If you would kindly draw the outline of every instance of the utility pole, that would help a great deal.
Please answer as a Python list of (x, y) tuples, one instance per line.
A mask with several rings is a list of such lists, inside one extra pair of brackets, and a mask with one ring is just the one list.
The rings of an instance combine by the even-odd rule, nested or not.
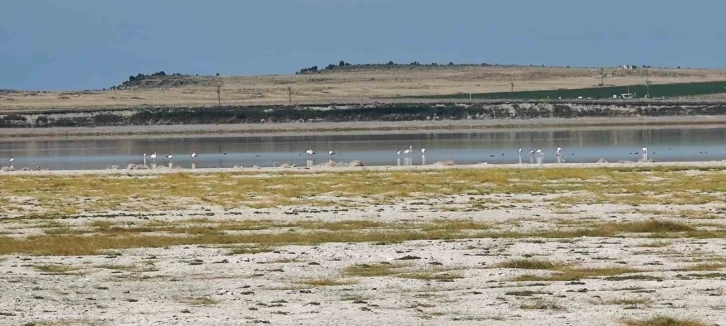
[(221, 87), (219, 84), (217, 87), (218, 101), (218, 105), (222, 106), (221, 105)]
[(650, 80), (649, 79), (649, 72), (647, 68), (646, 71), (646, 82), (647, 94), (647, 98), (650, 98), (649, 87), (651, 84)]

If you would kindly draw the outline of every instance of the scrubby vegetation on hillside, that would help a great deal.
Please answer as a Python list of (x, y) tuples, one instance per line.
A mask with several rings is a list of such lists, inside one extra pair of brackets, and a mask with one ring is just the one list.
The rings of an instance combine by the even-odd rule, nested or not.
[(319, 68), (317, 65), (301, 69), (295, 74), (309, 74), (333, 71), (348, 70), (373, 69), (389, 69), (394, 68), (417, 67), (451, 67), (455, 66), (460, 67), (483, 66), (493, 66), (487, 63), (475, 64), (457, 64), (450, 62), (447, 64), (439, 64), (434, 62), (429, 64), (423, 64), (417, 61), (414, 61), (410, 63), (394, 63), (392, 60), (387, 63), (378, 63), (352, 64), (342, 60), (337, 64), (329, 64), (324, 68)]
[(163, 71), (159, 71), (148, 75), (140, 73), (135, 76), (129, 76), (128, 80), (117, 86), (110, 87), (111, 90), (115, 90), (139, 88), (171, 87), (177, 87), (189, 85), (195, 85), (204, 84), (209, 81), (209, 77), (199, 76), (185, 75), (178, 73), (168, 74)]

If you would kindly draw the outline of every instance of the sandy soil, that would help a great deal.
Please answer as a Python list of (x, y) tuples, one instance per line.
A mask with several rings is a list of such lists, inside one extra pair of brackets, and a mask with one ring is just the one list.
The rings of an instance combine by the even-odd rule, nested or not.
[(726, 168), (726, 160), (716, 161), (668, 162), (619, 162), (597, 163), (572, 163), (516, 164), (489, 164), (485, 163), (466, 165), (450, 165), (445, 162), (438, 162), (428, 165), (396, 166), (330, 166), (323, 164), (310, 167), (249, 167), (227, 168), (213, 168), (193, 169), (176, 167), (172, 169), (160, 165), (155, 169), (141, 169), (137, 170), (117, 169), (95, 170), (54, 170), (24, 171), (20, 170), (12, 171), (0, 171), (0, 175), (13, 175), (22, 176), (26, 175), (45, 176), (116, 175), (146, 176), (153, 175), (182, 173), (203, 174), (212, 174), (229, 172), (252, 173), (271, 173), (290, 172), (303, 173), (369, 171), (373, 172), (396, 171), (418, 171), (452, 169), (549, 169), (572, 168), (629, 168), (652, 167), (682, 167), (705, 168)]
[[(0, 94), (0, 109), (7, 110), (29, 108), (137, 107), (142, 106), (217, 105), (217, 85), (222, 84), (222, 101), (224, 105), (242, 104), (249, 105), (289, 103), (288, 86), (292, 91), (292, 104), (368, 101), (385, 97), (510, 91), (513, 82), (517, 91), (583, 88), (599, 85), (600, 81), (600, 68), (481, 67), (439, 67), (434, 69), (425, 67), (413, 68), (401, 67), (394, 69), (372, 69), (304, 75), (249, 76), (212, 77), (204, 76), (190, 78), (191, 85), (169, 88), (120, 90), (122, 91), (26, 92)], [(670, 69), (649, 69), (649, 79), (655, 84), (664, 83), (710, 81), (725, 80), (726, 70)], [(625, 70), (607, 67), (605, 84), (614, 86), (640, 84), (645, 81), (645, 70)]]
[[(386, 244), (362, 243), (326, 243), (314, 246), (278, 246), (273, 251), (249, 254), (230, 254), (226, 245), (199, 245), (119, 250), (96, 256), (32, 256), (20, 254), (0, 256), (0, 325), (20, 325), (31, 322), (94, 325), (460, 325), (613, 325), (625, 318), (647, 318), (659, 314), (695, 319), (713, 324), (726, 321), (726, 306), (722, 267), (707, 271), (681, 271), (699, 262), (723, 261), (726, 239), (656, 239), (641, 237), (583, 237), (560, 239), (534, 238), (481, 238), (450, 240), (412, 241)], [(367, 220), (419, 222), (460, 219), (489, 223), (501, 230), (548, 230), (584, 222), (616, 222), (638, 221), (657, 216), (648, 211), (686, 210), (707, 212), (713, 216), (707, 221), (710, 228), (726, 227), (726, 203), (718, 201), (703, 205), (667, 205), (581, 204), (559, 208), (547, 203), (552, 195), (522, 193), (441, 196), (403, 200), (392, 205), (362, 204), (344, 211), (302, 206), (254, 209), (248, 208), (190, 207), (184, 210), (128, 211), (117, 220), (133, 222), (145, 218), (173, 220), (204, 216), (214, 220), (241, 221), (263, 218), (275, 221), (317, 220), (322, 221)], [(572, 281), (536, 282), (510, 280), (522, 275), (547, 275), (552, 271), (499, 268), (495, 264), (514, 258), (538, 258), (588, 268), (625, 267), (642, 270), (619, 278), (595, 277)], [(438, 275), (453, 275), (443, 279), (417, 279), (403, 276), (367, 277), (346, 275), (345, 268), (362, 264), (396, 264), (411, 272), (437, 271)], [(472, 168), (555, 168), (563, 165), (547, 164), (539, 166), (526, 164), (437, 167), (318, 167), (308, 171), (371, 170), (369, 171)], [(566, 164), (572, 167), (636, 167), (651, 166), (712, 167), (716, 171), (686, 171), (689, 175), (723, 174), (726, 162), (680, 163)], [(0, 173), (5, 176), (103, 174), (212, 173), (226, 170), (147, 171), (47, 171)], [(0, 232), (9, 236), (34, 234), (31, 225), (4, 219), (0, 225)], [(65, 272), (50, 272), (37, 269), (44, 265), (60, 265), (75, 268)], [(339, 282), (333, 285), (308, 285), (304, 281), (324, 279)], [(70, 220), (79, 228), (99, 218), (91, 217)], [(484, 209), (467, 209), (473, 200), (492, 203)], [(679, 217), (674, 212), (667, 220), (691, 223), (706, 223)], [(246, 172), (277, 173), (286, 169), (241, 169)]]

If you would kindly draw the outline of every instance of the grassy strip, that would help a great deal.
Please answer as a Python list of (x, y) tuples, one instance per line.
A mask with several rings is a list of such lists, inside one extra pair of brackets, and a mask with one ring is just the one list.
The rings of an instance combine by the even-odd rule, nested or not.
[[(659, 204), (688, 204), (718, 201), (726, 190), (726, 175), (718, 173), (688, 175), (678, 172), (695, 168), (681, 167), (645, 167), (624, 169), (606, 168), (509, 169), (460, 169), (417, 171), (373, 172), (277, 173), (267, 178), (257, 178), (253, 174), (237, 173), (202, 174), (198, 175), (179, 173), (146, 177), (138, 176), (0, 176), (0, 199), (7, 203), (0, 206), (0, 213), (27, 212), (8, 198), (13, 197), (32, 198), (37, 213), (26, 218), (65, 218), (80, 212), (102, 212), (110, 210), (142, 211), (187, 208), (192, 205), (232, 208), (243, 206), (261, 208), (288, 205), (313, 205), (319, 207), (349, 205), (349, 198), (366, 198), (366, 203), (385, 204), (403, 198), (413, 198), (422, 194), (441, 195), (470, 195), (540, 193), (559, 194), (557, 201), (563, 204), (594, 203)], [(646, 177), (663, 178), (658, 182), (648, 182)], [(573, 191), (592, 194), (572, 196)], [(325, 200), (316, 199), (325, 194)]]
[(564, 268), (560, 269), (554, 274), (544, 276), (536, 275), (522, 275), (511, 279), (514, 281), (574, 281), (582, 279), (586, 279), (604, 277), (610, 277), (625, 274), (643, 272), (640, 270), (620, 267), (598, 268), (578, 268)]
[(648, 319), (637, 320), (633, 319), (627, 319), (622, 321), (622, 324), (626, 326), (707, 326), (708, 324), (699, 321), (687, 319), (683, 319), (666, 316), (659, 315)]
[[(476, 99), (575, 99), (579, 97), (597, 99), (611, 99), (613, 95), (618, 95), (626, 93), (636, 93), (640, 98), (648, 93), (648, 88), (643, 84), (638, 85), (603, 87), (594, 87), (575, 89), (543, 90), (539, 91), (500, 92), (488, 93), (477, 93), (471, 94), (471, 98)], [(716, 81), (714, 82), (676, 83), (664, 84), (658, 84), (650, 85), (649, 89), (651, 97), (676, 97), (691, 96), (726, 93), (726, 81)], [(433, 99), (469, 99), (469, 94), (460, 93), (462, 94), (438, 95), (412, 96), (406, 98)]]
[[(618, 223), (609, 223), (587, 229), (568, 230), (551, 230), (531, 232), (506, 232), (485, 230), (489, 227), (481, 223), (465, 223), (455, 220), (447, 224), (441, 221), (425, 224), (402, 224), (396, 223), (386, 224), (379, 228), (352, 227), (330, 230), (320, 226), (316, 229), (289, 230), (283, 233), (274, 233), (266, 232), (239, 234), (226, 234), (224, 228), (202, 228), (203, 232), (197, 227), (185, 228), (186, 232), (160, 235), (144, 235), (145, 232), (130, 232), (134, 229), (117, 229), (124, 232), (118, 233), (116, 229), (109, 229), (107, 233), (32, 236), (24, 239), (8, 237), (0, 237), (0, 254), (23, 253), (39, 255), (86, 255), (101, 254), (103, 250), (148, 247), (162, 247), (178, 245), (223, 244), (253, 244), (263, 248), (285, 245), (314, 245), (333, 242), (364, 242), (391, 243), (418, 240), (434, 240), (480, 238), (575, 238), (584, 236), (599, 237), (610, 237), (623, 233), (641, 234), (645, 236), (658, 237), (722, 238), (726, 236), (726, 232), (702, 231), (684, 224), (653, 220), (640, 222)], [(247, 253), (248, 249), (242, 248), (241, 253)], [(139, 230), (148, 231), (146, 227)]]

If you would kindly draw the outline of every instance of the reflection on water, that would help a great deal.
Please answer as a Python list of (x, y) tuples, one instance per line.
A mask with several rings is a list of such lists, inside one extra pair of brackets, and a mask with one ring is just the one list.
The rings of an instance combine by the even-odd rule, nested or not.
[[(726, 128), (695, 128), (661, 129), (609, 129), (526, 131), (518, 130), (490, 132), (482, 131), (443, 133), (346, 135), (317, 135), (283, 136), (159, 138), (140, 139), (134, 138), (84, 139), (0, 140), (0, 166), (10, 166), (9, 158), (15, 157), (13, 164), (16, 169), (39, 166), (44, 169), (103, 169), (115, 164), (124, 169), (129, 164), (142, 164), (146, 161), (152, 165), (191, 167), (199, 168), (243, 166), (271, 166), (285, 163), (300, 166), (310, 166), (326, 163), (330, 160), (349, 162), (357, 159), (368, 165), (419, 165), (451, 160), (459, 164), (487, 162), (491, 164), (506, 163), (550, 163), (597, 162), (601, 157), (611, 162), (622, 160), (633, 161), (648, 159), (656, 161), (726, 160)], [(148, 159), (153, 152), (158, 152), (160, 160)], [(311, 148), (318, 154), (308, 156), (304, 151)], [(165, 157), (169, 154), (175, 155), (173, 163)], [(191, 152), (195, 152), (200, 155), (192, 161)], [(426, 147), (426, 156), (420, 154), (420, 149)], [(561, 156), (556, 153), (558, 147), (562, 148)], [(538, 148), (543, 155), (537, 155)]]

